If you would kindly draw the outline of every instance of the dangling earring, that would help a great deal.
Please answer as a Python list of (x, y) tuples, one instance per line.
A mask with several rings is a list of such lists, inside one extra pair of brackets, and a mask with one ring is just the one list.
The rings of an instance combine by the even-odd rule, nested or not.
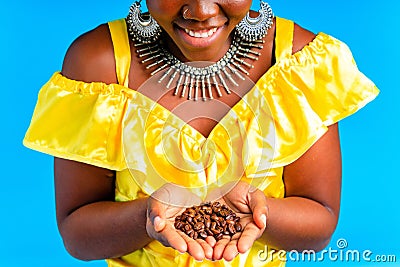
[(161, 28), (151, 15), (147, 12), (142, 14), (140, 10), (141, 5), (140, 4), (141, 1), (136, 1), (131, 5), (129, 13), (127, 17), (128, 27), (129, 32), (132, 37), (132, 39), (140, 43), (145, 44), (156, 42), (159, 38), (161, 34)]
[(260, 6), (259, 15), (255, 18), (250, 17), (249, 12), (236, 27), (237, 32), (241, 38), (247, 41), (253, 42), (261, 39), (266, 36), (268, 29), (271, 28), (273, 21), (273, 13), (271, 8), (268, 3), (261, 1)]

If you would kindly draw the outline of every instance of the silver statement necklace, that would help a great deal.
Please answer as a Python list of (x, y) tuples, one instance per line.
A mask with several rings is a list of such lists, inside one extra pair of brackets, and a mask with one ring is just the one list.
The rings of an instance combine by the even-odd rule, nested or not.
[[(205, 101), (208, 99), (213, 99), (213, 91), (217, 93), (218, 97), (222, 97), (221, 86), (227, 94), (231, 94), (231, 86), (240, 86), (236, 79), (245, 80), (244, 75), (249, 75), (249, 69), (254, 68), (253, 64), (248, 61), (257, 61), (261, 54), (258, 50), (262, 50), (264, 41), (263, 38), (266, 34), (267, 30), (272, 26), (272, 10), (268, 7), (267, 19), (262, 20), (263, 24), (247, 15), (245, 19), (235, 29), (233, 39), (229, 49), (221, 59), (214, 63), (203, 67), (193, 66), (193, 63), (185, 63), (176, 58), (166, 47), (159, 35), (153, 38), (151, 42), (138, 39), (136, 32), (136, 27), (135, 15), (132, 9), (127, 18), (128, 30), (135, 47), (137, 55), (148, 70), (152, 69), (151, 76), (160, 73), (159, 83), (165, 83), (167, 89), (175, 88), (173, 94), (176, 96), (185, 97), (189, 100), (197, 101), (200, 97)], [(245, 37), (239, 27), (244, 23), (256, 25), (257, 35), (257, 39)], [(260, 37), (259, 31), (263, 32)], [(247, 35), (252, 33), (245, 32)]]

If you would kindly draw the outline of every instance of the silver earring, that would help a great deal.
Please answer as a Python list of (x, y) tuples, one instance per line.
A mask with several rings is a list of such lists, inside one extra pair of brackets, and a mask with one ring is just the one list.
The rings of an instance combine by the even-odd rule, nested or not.
[(253, 42), (261, 39), (265, 37), (269, 28), (271, 28), (273, 21), (273, 13), (271, 8), (268, 3), (261, 1), (260, 6), (259, 15), (255, 18), (250, 17), (249, 12), (236, 27), (237, 32), (243, 40), (249, 41)]
[(161, 28), (151, 15), (147, 12), (142, 14), (140, 10), (141, 4), (140, 6), (140, 1), (136, 1), (131, 5), (129, 13), (127, 17), (128, 27), (129, 32), (132, 37), (132, 39), (140, 43), (145, 44), (156, 42), (159, 38), (161, 34)]

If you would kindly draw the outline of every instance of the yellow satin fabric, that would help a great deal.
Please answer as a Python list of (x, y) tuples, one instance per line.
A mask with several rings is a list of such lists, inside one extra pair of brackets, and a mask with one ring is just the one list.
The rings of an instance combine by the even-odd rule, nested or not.
[[(377, 96), (379, 92), (375, 85), (358, 70), (348, 47), (337, 39), (320, 32), (311, 43), (295, 54), (290, 54), (293, 22), (278, 18), (276, 39), (277, 63), (257, 81), (256, 86), (237, 103), (212, 131), (207, 138), (168, 110), (139, 92), (126, 88), (129, 63), (119, 60), (123, 56), (126, 60), (126, 30), (112, 29), (117, 62), (117, 73), (121, 84), (87, 83), (68, 79), (57, 72), (41, 89), (31, 123), (24, 140), (25, 146), (54, 156), (87, 163), (117, 171), (116, 184), (116, 201), (127, 201), (147, 196), (167, 181), (187, 186), (203, 198), (211, 188), (231, 180), (243, 179), (255, 185), (269, 197), (284, 198), (284, 185), (282, 179), (283, 167), (297, 159), (326, 132), (328, 126), (355, 112)], [(257, 241), (247, 254), (240, 255), (231, 262), (196, 262), (187, 254), (181, 254), (154, 241), (144, 248), (118, 259), (106, 260), (110, 266), (285, 266), (276, 256), (273, 261), (261, 261), (257, 255), (264, 250), (264, 245)], [(125, 27), (120, 23), (110, 23), (110, 27)]]

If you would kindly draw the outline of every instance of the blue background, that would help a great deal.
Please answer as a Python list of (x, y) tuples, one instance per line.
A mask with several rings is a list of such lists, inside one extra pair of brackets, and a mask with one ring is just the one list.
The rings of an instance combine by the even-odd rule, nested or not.
[[(0, 105), (2, 120), (1, 140), (5, 149), (1, 156), (2, 172), (0, 191), (1, 214), (0, 227), (0, 266), (60, 267), (65, 266), (106, 266), (103, 261), (83, 262), (74, 259), (66, 253), (56, 227), (51, 157), (22, 147), (22, 139), (29, 124), (39, 88), (48, 80), (54, 71), (60, 70), (64, 54), (68, 46), (77, 36), (101, 23), (125, 16), (131, 1), (117, 1), (71, 0), (67, 2), (47, 1), (20, 1), (4, 1), (0, 11), (1, 31), (0, 54), (0, 65), (2, 105)], [(360, 69), (377, 84), (382, 92), (377, 99), (359, 112), (343, 121), (340, 127), (343, 155), (343, 194), (340, 221), (329, 248), (337, 249), (336, 242), (340, 237), (348, 241), (348, 249), (361, 250), (370, 249), (374, 254), (392, 254), (397, 256), (397, 264), (381, 263), (346, 263), (355, 266), (400, 266), (400, 223), (398, 193), (400, 184), (398, 171), (400, 146), (398, 138), (399, 94), (400, 58), (399, 47), (400, 39), (399, 22), (400, 4), (395, 1), (317, 1), (269, 0), (276, 15), (294, 20), (302, 26), (315, 32), (324, 31), (349, 44)], [(342, 266), (344, 262), (327, 261), (318, 265)], [(315, 264), (307, 263), (289, 263), (288, 266), (306, 266)], [(258, 0), (252, 4), (257, 10)]]

